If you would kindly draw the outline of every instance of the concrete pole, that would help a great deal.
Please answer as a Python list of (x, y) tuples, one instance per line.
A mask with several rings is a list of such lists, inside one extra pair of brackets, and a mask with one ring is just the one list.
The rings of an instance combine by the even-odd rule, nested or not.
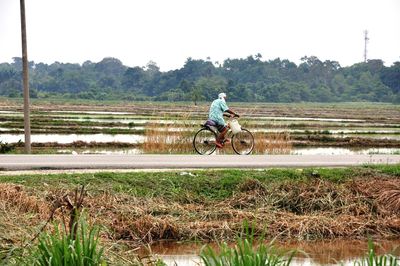
[(21, 22), (22, 49), (23, 71), (23, 84), (24, 106), (24, 120), (25, 142), (25, 153), (31, 153), (31, 136), (30, 119), (30, 115), (29, 84), (28, 62), (27, 49), (26, 27), (25, 10), (25, 4), (24, 0), (20, 0)]

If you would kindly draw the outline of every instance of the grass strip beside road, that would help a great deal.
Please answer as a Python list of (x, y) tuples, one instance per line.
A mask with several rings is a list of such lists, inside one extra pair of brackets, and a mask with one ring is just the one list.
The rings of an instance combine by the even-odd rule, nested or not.
[(189, 196), (193, 199), (223, 200), (235, 194), (246, 181), (254, 179), (267, 186), (272, 183), (295, 182), (305, 182), (312, 179), (318, 178), (335, 182), (343, 182), (357, 176), (364, 175), (374, 175), (371, 173), (390, 173), (400, 175), (400, 166), (396, 165), (388, 166), (373, 166), (353, 168), (337, 168), (333, 169), (327, 168), (283, 169), (248, 170), (231, 169), (225, 170), (183, 170), (147, 172), (149, 171), (117, 172), (108, 171), (91, 173), (74, 173), (48, 174), (8, 175), (0, 176), (0, 182), (18, 184), (28, 188), (36, 189), (48, 187), (55, 189), (74, 189), (80, 185), (84, 185), (93, 193), (107, 191), (114, 193), (121, 193), (137, 197), (161, 197), (167, 199), (179, 201), (185, 201), (185, 197)]
[(120, 172), (113, 172), (77, 173), (18, 175), (0, 176), (0, 182), (18, 184), (34, 189), (49, 187), (53, 189), (74, 189), (79, 185), (84, 185), (93, 193), (107, 191), (114, 193), (121, 193), (137, 197), (159, 197), (184, 202), (189, 195), (193, 200), (223, 200), (237, 193), (241, 185), (253, 179), (267, 186), (273, 184), (289, 182), (296, 183), (320, 179), (337, 183), (348, 181), (355, 177), (366, 176), (372, 177), (384, 175), (400, 178), (400, 165), (369, 165), (364, 167), (342, 168), (320, 168), (288, 169), (242, 170), (237, 169), (219, 170), (191, 170), (163, 171), (150, 172), (146, 171)]

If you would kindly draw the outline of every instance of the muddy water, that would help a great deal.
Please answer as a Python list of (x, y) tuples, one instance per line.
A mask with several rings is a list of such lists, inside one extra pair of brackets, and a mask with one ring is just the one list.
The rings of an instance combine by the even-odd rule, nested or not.
[[(335, 240), (337, 241), (296, 242), (278, 243), (275, 245), (286, 250), (299, 250), (291, 265), (322, 265), (333, 264), (354, 265), (354, 262), (366, 256), (368, 244), (366, 241)], [(198, 244), (159, 243), (151, 247), (152, 252), (165, 261), (169, 265), (187, 266), (198, 265), (201, 261), (198, 255), (204, 245)], [(392, 254), (396, 256), (400, 256), (400, 239), (389, 241), (375, 241), (376, 250), (377, 254)], [(211, 246), (217, 247), (215, 244)]]

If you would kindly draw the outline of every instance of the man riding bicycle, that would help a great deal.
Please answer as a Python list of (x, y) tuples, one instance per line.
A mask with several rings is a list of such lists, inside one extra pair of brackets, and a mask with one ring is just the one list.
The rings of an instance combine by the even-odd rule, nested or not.
[(231, 110), (227, 105), (226, 103), (226, 99), (227, 97), (225, 93), (221, 93), (218, 95), (218, 99), (214, 100), (210, 106), (209, 115), (207, 122), (208, 125), (217, 127), (218, 131), (220, 132), (216, 140), (216, 145), (218, 148), (222, 148), (224, 143), (226, 142), (225, 137), (225, 136), (228, 131), (228, 127), (223, 118), (225, 112), (229, 113), (231, 118), (232, 117), (239, 117), (239, 115)]

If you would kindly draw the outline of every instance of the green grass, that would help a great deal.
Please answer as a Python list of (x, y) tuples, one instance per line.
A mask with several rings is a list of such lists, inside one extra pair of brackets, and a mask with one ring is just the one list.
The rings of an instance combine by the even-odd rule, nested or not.
[(367, 165), (366, 168), (377, 172), (386, 174), (397, 177), (400, 177), (400, 168), (398, 164), (394, 164), (392, 165)]
[(250, 180), (255, 179), (266, 186), (276, 183), (285, 182), (306, 182), (315, 179), (322, 179), (337, 183), (344, 182), (356, 176), (369, 176), (373, 177), (381, 173), (395, 177), (400, 176), (400, 165), (388, 165), (376, 166), (368, 165), (363, 167), (343, 168), (270, 169), (258, 170), (241, 170), (237, 169), (219, 170), (198, 170), (189, 172), (185, 171), (147, 172), (109, 172), (39, 175), (0, 176), (0, 182), (22, 184), (27, 187), (40, 188), (45, 184), (52, 188), (70, 189), (80, 185), (86, 185), (93, 191), (108, 191), (142, 197), (161, 197), (177, 201), (221, 200), (228, 198), (240, 191), (240, 187)]
[(98, 247), (99, 241), (98, 235), (99, 231), (95, 228), (88, 228), (87, 224), (82, 219), (79, 224), (76, 239), (73, 238), (62, 229), (60, 229), (56, 226), (55, 232), (51, 234), (45, 233), (40, 238), (37, 250), (33, 255), (33, 259), (36, 265), (51, 266), (49, 265), (59, 266), (64, 265), (75, 266), (106, 265), (105, 261), (102, 259), (103, 253), (103, 249)]
[[(80, 216), (69, 233), (65, 222), (58, 224), (54, 222), (54, 231), (48, 230), (41, 232), (37, 240), (22, 247), (16, 246), (9, 251), (3, 259), (0, 252), (0, 265), (26, 265), (49, 266), (94, 266), (107, 265), (104, 256), (104, 249), (100, 244), (99, 232), (100, 233), (99, 227), (95, 226), (89, 226), (86, 221), (84, 216)], [(76, 234), (72, 233), (71, 231), (76, 232)]]

